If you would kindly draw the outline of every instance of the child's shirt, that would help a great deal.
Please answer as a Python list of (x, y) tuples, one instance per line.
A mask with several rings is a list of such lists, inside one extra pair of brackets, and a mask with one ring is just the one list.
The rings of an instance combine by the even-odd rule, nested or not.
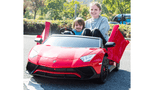
[(83, 30), (81, 32), (77, 32), (74, 28), (72, 31), (76, 34), (74, 35), (81, 35)]
[(92, 18), (87, 20), (86, 22), (85, 20), (85, 28), (87, 28), (91, 29), (91, 31), (94, 29), (99, 29), (101, 33), (106, 40), (107, 42), (108, 40), (108, 32), (110, 28), (109, 24), (108, 23), (108, 19), (105, 17), (100, 16), (99, 18), (95, 19)]

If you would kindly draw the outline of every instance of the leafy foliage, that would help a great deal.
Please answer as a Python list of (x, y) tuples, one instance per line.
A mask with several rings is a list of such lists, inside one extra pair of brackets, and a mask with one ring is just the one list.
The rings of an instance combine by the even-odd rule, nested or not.
[[(74, 18), (75, 14), (74, 16), (75, 12), (75, 4), (77, 4), (77, 10), (81, 9), (80, 8), (80, 3), (77, 1), (72, 0), (71, 2), (66, 2), (63, 4), (64, 8), (62, 13), (63, 17), (69, 18), (70, 19), (74, 19)], [(77, 14), (77, 13), (76, 12), (76, 14)]]
[[(39, 25), (41, 25), (43, 26), (46, 21), (48, 21), (52, 23), (51, 25), (56, 27), (56, 30), (63, 27), (67, 27), (71, 28), (72, 23), (75, 18), (75, 4), (77, 4), (76, 14), (78, 17), (82, 17), (85, 21), (86, 20), (92, 17), (90, 16), (89, 11), (89, 6), (82, 4), (84, 2), (78, 2), (77, 0), (73, 0), (69, 2), (68, 0), (24, 0), (24, 2), (23, 4), (25, 13), (24, 14), (24, 26), (28, 26), (24, 28), (26, 32), (27, 31), (33, 31), (37, 32), (38, 28), (44, 28)], [(102, 10), (101, 15), (108, 18), (108, 19), (110, 22), (115, 15), (122, 13), (120, 14), (130, 13), (130, 4), (131, 0), (95, 0), (98, 1), (100, 4), (101, 2)], [(120, 29), (124, 36), (126, 37), (130, 37), (131, 28), (130, 25), (120, 25)], [(110, 24), (110, 29), (109, 33), (111, 33), (111, 31), (113, 26), (114, 25)]]
[(108, 16), (111, 16), (112, 19), (114, 15), (115, 17), (115, 14), (120, 14), (118, 13), (123, 14), (130, 13), (130, 6), (131, 8), (130, 3), (132, 1), (128, 0), (103, 0), (103, 2), (102, 2), (107, 8), (110, 15)]
[[(82, 3), (84, 2), (79, 2), (75, 0), (68, 2), (68, 0), (24, 0), (24, 7), (25, 11), (24, 18), (36, 19), (43, 20), (63, 20), (64, 18), (73, 19), (71, 20), (75, 19), (75, 4), (77, 4), (77, 11), (76, 15), (79, 17), (81, 17), (85, 20), (90, 18), (91, 17), (89, 13), (89, 6), (88, 6)], [(107, 17), (109, 21), (117, 14), (122, 13), (130, 13), (130, 0), (96, 0), (100, 3), (101, 3), (102, 8), (102, 12), (100, 13), (104, 16), (108, 16)]]
[(91, 17), (89, 13), (89, 7), (88, 7), (85, 5), (81, 5), (81, 8), (79, 9), (79, 13), (78, 17), (80, 17), (84, 19), (85, 20), (90, 19), (88, 18), (92, 18)]
[[(27, 33), (36, 33), (41, 34), (45, 27), (45, 23), (46, 21), (51, 22), (51, 31), (54, 32), (59, 32), (60, 28), (71, 28), (73, 20), (40, 20), (28, 19), (24, 18), (23, 20), (24, 26), (24, 34)], [(119, 28), (121, 32), (125, 38), (130, 38), (131, 36), (131, 25), (125, 25), (121, 24), (120, 23)], [(112, 31), (114, 24), (108, 24), (110, 25), (110, 29), (108, 33), (108, 35), (110, 35)]]
[(46, 9), (48, 12), (47, 11), (46, 18), (47, 20), (51, 20), (62, 19), (61, 17), (61, 13), (63, 10), (63, 3), (67, 1), (65, 0), (46, 0), (45, 5), (46, 5)]

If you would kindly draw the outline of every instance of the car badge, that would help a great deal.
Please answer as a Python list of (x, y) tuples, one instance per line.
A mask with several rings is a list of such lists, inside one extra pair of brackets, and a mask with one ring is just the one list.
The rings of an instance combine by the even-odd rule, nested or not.
[(55, 61), (57, 60), (53, 60), (53, 63), (57, 62)]

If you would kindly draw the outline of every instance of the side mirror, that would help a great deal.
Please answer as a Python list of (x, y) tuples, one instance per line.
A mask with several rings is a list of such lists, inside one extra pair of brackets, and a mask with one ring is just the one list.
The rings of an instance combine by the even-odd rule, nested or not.
[(41, 35), (37, 35), (36, 39), (33, 41), (37, 42), (37, 46), (39, 44), (42, 44), (42, 40), (43, 42)]
[(115, 45), (115, 43), (113, 42), (107, 42), (105, 45), (105, 47), (114, 47)]
[(38, 43), (42, 44), (42, 40), (43, 42), (42, 38), (36, 38), (34, 41)]

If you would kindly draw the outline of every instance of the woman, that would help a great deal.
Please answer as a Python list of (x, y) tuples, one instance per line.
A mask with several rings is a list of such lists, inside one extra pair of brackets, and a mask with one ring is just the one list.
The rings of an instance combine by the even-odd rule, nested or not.
[(96, 2), (92, 2), (90, 5), (90, 10), (89, 8), (90, 15), (93, 17), (85, 21), (85, 28), (83, 32), (82, 31), (82, 35), (89, 36), (101, 37), (103, 41), (103, 45), (104, 44), (108, 41), (108, 32), (110, 27), (108, 23), (108, 19), (106, 17), (102, 17), (100, 14), (101, 12), (101, 8), (100, 4)]

